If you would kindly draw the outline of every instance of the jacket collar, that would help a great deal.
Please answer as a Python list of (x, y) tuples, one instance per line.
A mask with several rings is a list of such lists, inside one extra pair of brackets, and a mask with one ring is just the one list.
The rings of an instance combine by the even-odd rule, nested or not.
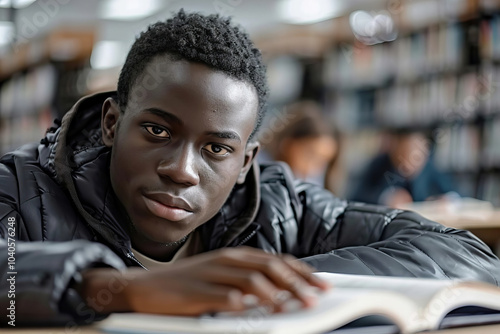
[[(111, 246), (119, 249), (127, 254), (131, 250), (130, 240), (123, 222), (129, 221), (112, 188), (109, 176), (109, 162), (111, 155), (111, 150), (103, 145), (101, 133), (101, 111), (103, 102), (109, 97), (115, 97), (117, 92), (105, 92), (82, 98), (65, 115), (62, 121), (61, 126), (49, 140), (49, 154), (45, 164), (55, 176), (57, 181), (67, 190), (78, 211), (89, 225)], [(249, 227), (257, 215), (260, 200), (259, 167), (254, 163), (244, 184), (235, 186), (226, 202), (216, 215), (208, 222), (200, 226), (204, 242), (204, 249), (208, 250), (228, 246), (238, 241), (238, 236)]]
[(235, 186), (225, 203), (219, 211), (219, 213), (207, 223), (201, 226), (204, 235), (208, 235), (207, 242), (205, 249), (210, 250), (238, 244), (241, 234), (249, 228), (256, 218), (260, 204), (260, 174), (258, 164), (254, 162), (247, 176), (244, 184)]

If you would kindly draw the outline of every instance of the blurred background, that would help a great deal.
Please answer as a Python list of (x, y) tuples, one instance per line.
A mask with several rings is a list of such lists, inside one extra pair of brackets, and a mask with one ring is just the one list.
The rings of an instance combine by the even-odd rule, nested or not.
[(0, 0), (0, 155), (30, 141), (39, 141), (56, 116), (60, 118), (80, 97), (95, 92), (115, 89), (120, 68), (135, 37), (151, 23), (167, 18), (180, 9), (231, 16), (247, 30), (264, 55), (271, 89), (270, 111), (260, 135), (265, 150), (259, 156), (260, 161), (281, 160), (289, 163), (297, 177), (324, 185), (340, 197), (390, 205), (397, 207), (409, 202), (458, 197), (472, 197), (500, 206), (500, 68), (500, 0), (163, 0)]

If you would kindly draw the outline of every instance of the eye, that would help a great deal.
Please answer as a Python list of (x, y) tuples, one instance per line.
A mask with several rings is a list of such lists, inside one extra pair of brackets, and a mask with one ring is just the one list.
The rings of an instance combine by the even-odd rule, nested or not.
[(148, 125), (143, 127), (152, 135), (156, 137), (165, 138), (170, 138), (170, 133), (169, 135), (168, 131), (161, 127), (152, 125)]
[(226, 155), (226, 154), (230, 151), (222, 146), (215, 144), (209, 144), (207, 145), (203, 148), (207, 150), (211, 153), (220, 156)]

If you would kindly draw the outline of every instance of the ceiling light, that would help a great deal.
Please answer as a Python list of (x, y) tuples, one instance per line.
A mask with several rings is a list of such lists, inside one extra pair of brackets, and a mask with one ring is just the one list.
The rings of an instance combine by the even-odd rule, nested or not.
[(286, 23), (301, 24), (310, 24), (326, 20), (335, 17), (341, 16), (344, 12), (346, 8), (345, 3), (339, 0), (281, 0), (278, 4), (278, 14)]
[(94, 46), (91, 57), (90, 62), (92, 69), (103, 69), (116, 67), (121, 65), (124, 63), (126, 56), (126, 52), (124, 49), (124, 43), (117, 41), (98, 41)]
[(10, 8), (11, 6), (12, 3), (15, 9), (27, 7), (37, 0), (0, 0), (0, 8)]
[(99, 13), (100, 18), (114, 20), (125, 20), (123, 21), (141, 19), (155, 14), (166, 2), (157, 0), (105, 0), (107, 1), (100, 2)]
[(367, 45), (373, 45), (379, 43), (391, 41), (395, 40), (397, 36), (397, 31), (393, 20), (388, 12), (384, 11), (377, 13), (369, 13), (365, 11), (354, 11), (349, 18), (349, 22), (352, 30), (356, 38), (363, 43)]

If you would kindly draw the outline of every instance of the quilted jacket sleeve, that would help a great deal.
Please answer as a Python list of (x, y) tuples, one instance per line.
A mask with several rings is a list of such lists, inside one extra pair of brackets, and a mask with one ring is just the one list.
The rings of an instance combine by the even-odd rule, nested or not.
[(487, 246), (470, 232), (446, 227), (424, 218), (416, 213), (372, 205), (343, 201), (337, 198), (327, 191), (313, 185), (304, 183), (296, 183), (295, 188), (299, 203), (296, 210), (301, 216), (298, 220), (302, 236), (299, 251), (295, 254), (321, 271), (370, 275), (447, 278), (458, 278), (485, 281), (496, 285), (500, 285), (500, 261)]
[(1, 318), (0, 326), (40, 325), (47, 324), (53, 325), (72, 326), (78, 323), (89, 323), (101, 316), (92, 311), (73, 289), (68, 288), (72, 280), (79, 281), (81, 270), (94, 266), (108, 266), (120, 269), (126, 268), (122, 260), (104, 245), (85, 240), (78, 240), (63, 242), (54, 242), (34, 241), (34, 237), (30, 235), (27, 225), (40, 224), (42, 222), (24, 220), (21, 212), (19, 201), (19, 187), (23, 180), (19, 180), (12, 164), (5, 164), (0, 161), (0, 299)]

